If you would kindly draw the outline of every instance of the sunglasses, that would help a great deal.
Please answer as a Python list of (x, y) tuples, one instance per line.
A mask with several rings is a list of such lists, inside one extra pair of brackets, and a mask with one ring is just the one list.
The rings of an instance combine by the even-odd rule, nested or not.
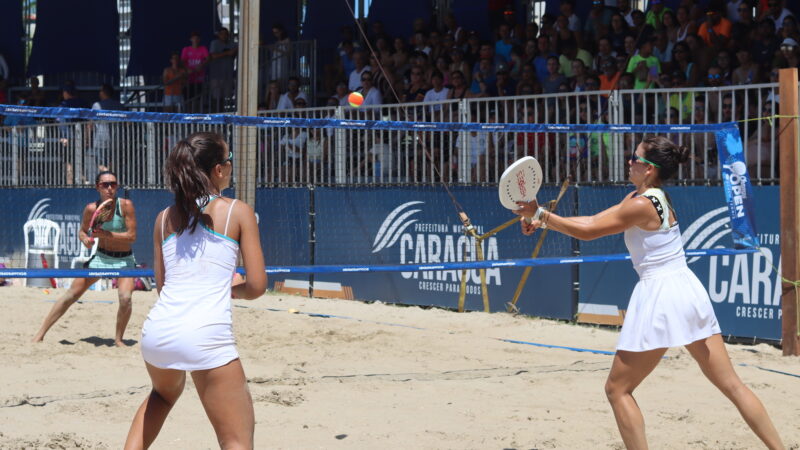
[(719, 79), (721, 78), (721, 74), (709, 74), (708, 77), (708, 79)]
[(783, 51), (792, 51), (794, 48), (794, 46), (788, 45), (781, 45), (780, 49)]
[[(229, 152), (228, 158), (221, 162), (220, 165), (223, 165), (229, 162), (232, 162), (233, 160), (233, 153), (234, 152), (230, 151)], [(296, 104), (303, 103), (301, 104), (306, 104), (303, 102), (296, 102)]]
[(632, 152), (630, 159), (629, 159), (631, 163), (635, 163), (648, 164), (654, 166), (652, 167), (660, 168), (661, 166), (648, 160), (643, 157), (639, 156), (634, 152), (633, 154)]
[(98, 186), (105, 189), (110, 188), (117, 188), (118, 184), (115, 180), (114, 182), (100, 182), (99, 181)]

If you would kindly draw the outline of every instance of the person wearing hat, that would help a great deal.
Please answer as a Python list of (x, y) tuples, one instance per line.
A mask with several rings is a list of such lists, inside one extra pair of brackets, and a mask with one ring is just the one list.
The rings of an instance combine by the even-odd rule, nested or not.
[(800, 68), (800, 47), (795, 39), (791, 38), (785, 38), (780, 46), (780, 50), (783, 68)]
[(663, 15), (666, 11), (671, 11), (671, 9), (667, 7), (663, 4), (663, 0), (650, 0), (650, 9), (647, 13), (645, 19), (646, 24), (649, 25), (655, 29), (661, 28), (662, 21)]

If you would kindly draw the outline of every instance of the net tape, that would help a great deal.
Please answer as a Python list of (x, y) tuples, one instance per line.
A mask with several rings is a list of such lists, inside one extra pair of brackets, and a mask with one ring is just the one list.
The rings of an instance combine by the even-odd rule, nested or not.
[(727, 129), (736, 128), (736, 122), (728, 122), (708, 124), (683, 124), (679, 125), (655, 124), (571, 124), (503, 123), (435, 122), (414, 122), (402, 121), (325, 119), (260, 117), (217, 114), (190, 114), (96, 110), (81, 108), (39, 107), (0, 105), (0, 115), (22, 115), (46, 118), (80, 119), (102, 121), (155, 122), (168, 123), (248, 126), (259, 127), (356, 129), (394, 131), (433, 131), (456, 132), (460, 131), (581, 133), (609, 132), (662, 133), (678, 132), (691, 133), (711, 133)]
[[(337, 265), (269, 266), (264, 270), (269, 274), (349, 273), (354, 272), (402, 272), (433, 271), (511, 267), (523, 267), (606, 262), (630, 260), (630, 254), (611, 254), (605, 255), (556, 258), (558, 257), (538, 258), (528, 258), (509, 260), (495, 260), (426, 264), (372, 265), (367, 266), (347, 265)], [(96, 269), (8, 269), (0, 269), (0, 278), (64, 278), (75, 277), (98, 278), (140, 277), (154, 277), (153, 269), (100, 270)], [(758, 249), (739, 249), (720, 248), (716, 249), (685, 250), (686, 257), (719, 256), (755, 253)], [(237, 272), (245, 274), (244, 268), (238, 268)]]

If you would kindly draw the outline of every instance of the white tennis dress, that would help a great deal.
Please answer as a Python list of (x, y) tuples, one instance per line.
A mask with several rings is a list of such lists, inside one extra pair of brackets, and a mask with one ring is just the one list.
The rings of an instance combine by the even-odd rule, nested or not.
[(633, 226), (624, 232), (624, 239), (634, 266), (640, 278), (631, 296), (616, 350), (640, 352), (650, 350), (685, 345), (721, 332), (708, 293), (697, 277), (687, 266), (679, 227), (677, 223), (669, 226), (669, 212), (671, 208), (661, 189), (649, 189), (643, 195), (652, 201), (662, 218), (660, 230), (648, 231)]
[(231, 286), (239, 249), (238, 243), (227, 235), (231, 211), (236, 200), (232, 200), (222, 235), (200, 224), (192, 234), (188, 229), (179, 235), (171, 234), (161, 243), (165, 270), (164, 281), (158, 300), (149, 313), (143, 325), (141, 346), (144, 361), (158, 368), (189, 371), (210, 369), (222, 366), (239, 357), (232, 329), (231, 304)]

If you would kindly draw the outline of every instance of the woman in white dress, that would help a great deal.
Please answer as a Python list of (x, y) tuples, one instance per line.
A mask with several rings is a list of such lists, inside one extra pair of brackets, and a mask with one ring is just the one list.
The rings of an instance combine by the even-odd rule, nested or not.
[[(136, 412), (125, 445), (126, 449), (149, 448), (184, 389), (186, 372), (190, 371), (202, 403), (215, 431), (221, 448), (253, 449), (254, 415), (252, 401), (236, 347), (231, 325), (231, 298), (254, 299), (265, 292), (266, 276), (257, 223), (253, 209), (244, 203), (221, 196), (221, 192), (230, 185), (232, 170), (232, 154), (220, 134), (203, 132), (193, 134), (177, 143), (167, 159), (165, 173), (170, 190), (175, 194), (175, 203), (159, 214), (154, 225), (154, 267), (159, 297), (143, 325), (141, 345), (146, 367), (154, 387)], [(240, 250), (247, 275), (245, 282), (231, 286)]]
[(579, 217), (560, 217), (533, 203), (520, 203), (519, 215), (533, 219), (531, 224), (521, 220), (523, 234), (530, 235), (538, 228), (548, 228), (582, 240), (590, 240), (622, 232), (634, 266), (640, 277), (631, 297), (605, 390), (612, 407), (624, 443), (628, 449), (647, 449), (643, 416), (632, 394), (634, 390), (657, 365), (669, 347), (685, 346), (709, 380), (733, 402), (747, 423), (760, 439), (771, 449), (783, 448), (780, 438), (761, 402), (741, 381), (731, 365), (707, 291), (687, 265), (676, 215), (661, 185), (677, 172), (678, 166), (688, 160), (689, 150), (685, 147), (679, 147), (664, 137), (649, 137), (639, 144), (629, 161), (630, 170), (629, 179), (637, 187), (618, 204), (593, 216)]

